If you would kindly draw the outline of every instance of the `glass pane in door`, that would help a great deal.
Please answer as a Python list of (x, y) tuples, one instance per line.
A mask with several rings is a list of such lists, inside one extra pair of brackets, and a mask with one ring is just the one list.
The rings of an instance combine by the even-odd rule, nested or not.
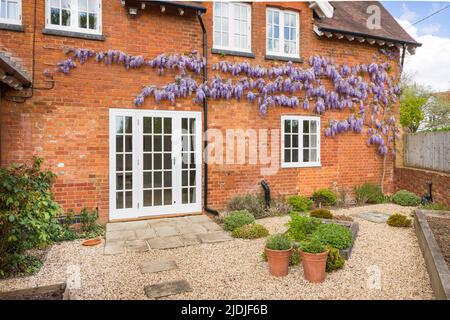
[(197, 166), (195, 154), (196, 128), (195, 130), (196, 122), (196, 118), (182, 118), (181, 126), (182, 126), (182, 170), (182, 179), (181, 183), (182, 199), (182, 204), (188, 204), (196, 202), (196, 176)]
[(116, 178), (116, 209), (133, 208), (133, 164), (132, 160), (133, 146), (133, 128), (132, 117), (128, 116), (116, 116), (115, 121), (115, 144), (115, 154), (116, 166), (115, 170)]
[(173, 193), (172, 177), (173, 173), (172, 138), (172, 117), (143, 117), (143, 153), (142, 157), (143, 161), (142, 171), (143, 201), (143, 206), (147, 207), (168, 205), (172, 205)]

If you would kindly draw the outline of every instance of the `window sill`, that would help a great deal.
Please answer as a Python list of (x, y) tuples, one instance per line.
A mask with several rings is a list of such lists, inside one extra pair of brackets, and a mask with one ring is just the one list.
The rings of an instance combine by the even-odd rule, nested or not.
[(253, 53), (237, 51), (230, 50), (214, 49), (215, 48), (211, 49), (211, 53), (214, 54), (229, 55), (243, 57), (251, 58), (255, 58), (255, 56)]
[(25, 30), (24, 26), (19, 24), (18, 24), (0, 23), (0, 29), (2, 30), (6, 30), (20, 32), (24, 32)]
[(100, 34), (91, 34), (78, 32), (58, 30), (46, 28), (42, 30), (42, 34), (49, 35), (77, 38), (84, 39), (101, 41), (105, 41), (105, 36)]
[(297, 169), (306, 168), (317, 168), (321, 167), (321, 164), (319, 163), (306, 164), (306, 163), (301, 164), (283, 163), (281, 164), (281, 168), (285, 169), (292, 168), (299, 168)]
[(268, 60), (275, 60), (288, 62), (291, 61), (295, 63), (304, 63), (303, 58), (288, 57), (284, 56), (269, 55), (265, 55), (265, 59)]

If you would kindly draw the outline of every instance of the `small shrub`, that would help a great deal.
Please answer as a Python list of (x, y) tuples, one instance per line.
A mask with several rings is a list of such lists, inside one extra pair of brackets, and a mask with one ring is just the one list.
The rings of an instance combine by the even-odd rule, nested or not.
[(266, 243), (266, 248), (270, 249), (271, 250), (286, 250), (291, 249), (292, 245), (289, 239), (283, 234), (277, 234), (275, 235), (274, 235), (269, 238), (268, 239)]
[(333, 215), (329, 210), (325, 209), (317, 209), (310, 212), (310, 214), (311, 217), (326, 219), (332, 219), (333, 217)]
[(286, 201), (283, 199), (277, 199), (272, 202), (271, 206), (267, 212), (268, 217), (269, 216), (281, 216), (288, 215), (293, 209), (291, 205)]
[(421, 198), (415, 194), (406, 190), (400, 190), (393, 195), (392, 199), (391, 199), (393, 203), (404, 206), (417, 206), (421, 203)]
[(254, 223), (255, 219), (253, 215), (246, 210), (241, 210), (243, 211), (234, 211), (224, 218), (224, 229), (228, 231), (232, 231), (235, 229), (245, 225)]
[(436, 210), (445, 211), (450, 210), (450, 207), (447, 206), (443, 204), (439, 203), (428, 203), (421, 206), (422, 209), (431, 210)]
[(259, 238), (266, 237), (269, 235), (269, 231), (263, 226), (259, 224), (249, 224), (237, 228), (232, 231), (232, 236), (235, 238), (251, 239), (255, 239)]
[(321, 188), (323, 189), (319, 189), (314, 192), (312, 198), (316, 204), (317, 205), (327, 206), (331, 206), (336, 204), (337, 198), (336, 194), (331, 190), (326, 188)]
[(244, 194), (246, 195), (241, 195), (233, 197), (228, 203), (227, 208), (230, 211), (239, 211), (246, 210), (252, 214), (256, 218), (261, 218), (267, 216), (263, 199), (259, 197), (249, 194)]
[(384, 202), (385, 198), (381, 190), (380, 186), (377, 185), (372, 183), (364, 183), (363, 185), (355, 188), (356, 198), (357, 202), (361, 204), (369, 203), (370, 204), (376, 204)]
[(333, 219), (335, 220), (342, 221), (347, 221), (352, 222), (355, 220), (352, 217), (344, 215), (333, 215)]
[(401, 214), (394, 214), (390, 216), (387, 221), (387, 224), (393, 227), (410, 227), (412, 223), (412, 220), (406, 217), (405, 215)]
[(326, 265), (326, 271), (328, 272), (332, 272), (342, 268), (344, 266), (345, 262), (344, 258), (341, 256), (339, 250), (330, 246), (327, 247), (327, 248), (329, 252), (328, 255)]
[(303, 215), (293, 212), (291, 215), (291, 220), (287, 223), (288, 229), (286, 235), (291, 239), (295, 241), (302, 241), (306, 240), (309, 235), (322, 223), (319, 219)]
[(306, 197), (298, 195), (296, 195), (288, 198), (288, 202), (292, 207), (294, 211), (300, 212), (304, 212), (308, 211), (311, 207), (313, 203), (313, 201)]
[(333, 247), (337, 249), (342, 249), (346, 248), (350, 246), (352, 242), (352, 235), (350, 229), (344, 226), (339, 225), (337, 224), (332, 223), (328, 224), (320, 224), (312, 234), (312, 236), (317, 237), (321, 240), (324, 245), (328, 245)]
[(312, 236), (310, 239), (301, 243), (300, 247), (302, 251), (307, 253), (316, 254), (321, 253), (326, 251), (326, 247), (325, 246), (322, 242), (320, 238), (316, 236)]

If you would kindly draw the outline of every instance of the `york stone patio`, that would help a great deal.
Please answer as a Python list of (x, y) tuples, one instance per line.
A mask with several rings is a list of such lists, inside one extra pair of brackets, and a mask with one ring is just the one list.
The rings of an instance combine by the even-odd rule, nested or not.
[(144, 252), (153, 249), (167, 249), (206, 243), (220, 242), (225, 241), (232, 240), (231, 236), (218, 225), (205, 215), (197, 215), (193, 216), (168, 218), (140, 221), (108, 223), (106, 229), (104, 255), (112, 255), (137, 252)]

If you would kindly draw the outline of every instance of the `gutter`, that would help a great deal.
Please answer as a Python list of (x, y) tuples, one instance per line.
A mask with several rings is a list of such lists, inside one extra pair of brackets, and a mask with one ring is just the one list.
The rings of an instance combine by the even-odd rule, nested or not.
[(364, 33), (349, 31), (336, 29), (332, 28), (324, 27), (317, 26), (318, 30), (322, 32), (326, 32), (339, 33), (346, 35), (359, 36), (359, 37), (370, 38), (376, 40), (380, 40), (390, 42), (394, 42), (403, 44), (407, 44), (413, 46), (418, 47), (422, 46), (422, 44), (417, 42), (401, 40), (399, 39), (390, 38), (379, 36), (372, 35)]
[[(204, 162), (204, 180), (203, 185), (204, 199), (203, 197), (204, 203), (203, 207), (205, 211), (214, 215), (219, 215), (219, 212), (216, 210), (208, 207), (208, 158), (206, 153), (205, 152)], [(199, 21), (202, 30), (203, 36), (203, 57), (205, 62), (203, 68), (203, 83), (206, 83), (207, 79), (207, 36), (206, 29), (204, 23), (202, 19), (202, 12), (200, 9), (197, 13), (197, 17)], [(207, 125), (207, 101), (206, 96), (203, 100), (203, 120), (204, 142), (204, 150), (206, 151), (208, 146), (207, 133), (208, 126)]]

